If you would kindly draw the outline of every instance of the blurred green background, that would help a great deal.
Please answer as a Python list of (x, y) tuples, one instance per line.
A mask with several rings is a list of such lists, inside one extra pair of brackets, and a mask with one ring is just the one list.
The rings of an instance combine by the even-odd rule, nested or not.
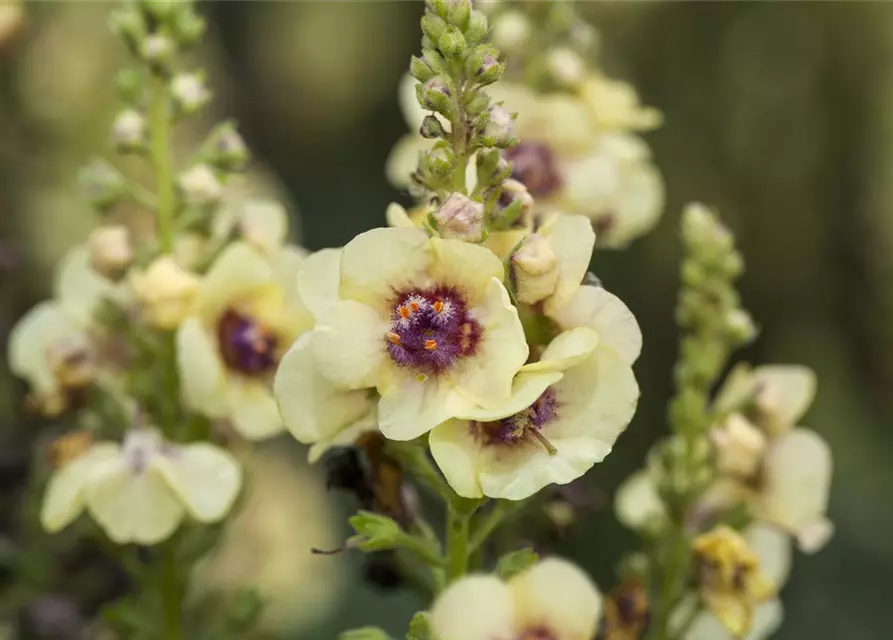
[[(806, 421), (832, 443), (836, 465), (830, 515), (838, 527), (833, 541), (818, 557), (797, 556), (793, 576), (783, 593), (787, 619), (777, 638), (893, 638), (888, 603), (893, 587), (893, 257), (893, 3), (771, 3), (605, 2), (580, 5), (601, 33), (601, 65), (637, 86), (644, 102), (665, 112), (665, 126), (647, 137), (667, 182), (668, 208), (656, 230), (623, 253), (599, 252), (592, 268), (638, 315), (646, 341), (636, 369), (643, 392), (638, 414), (609, 459), (589, 479), (608, 495), (641, 462), (650, 444), (665, 430), (664, 416), (676, 346), (673, 312), (679, 252), (675, 229), (682, 204), (695, 199), (717, 207), (737, 234), (749, 266), (742, 283), (743, 298), (763, 329), (757, 343), (742, 356), (757, 362), (801, 362), (818, 370), (820, 393)], [(199, 55), (215, 83), (214, 116), (234, 116), (266, 174), (291, 201), (303, 244), (312, 249), (343, 244), (360, 231), (382, 224), (387, 203), (404, 197), (387, 185), (382, 167), (393, 143), (406, 131), (396, 103), (396, 86), (419, 42), (420, 2), (203, 2), (200, 7), (212, 23), (208, 45)], [(92, 220), (74, 189), (74, 172), (90, 155), (107, 152), (107, 127), (116, 110), (112, 79), (125, 54), (107, 30), (102, 2), (27, 3), (27, 18), (0, 46), (0, 330), (4, 336), (17, 317), (48, 292), (52, 264), (62, 251), (85, 238)], [(379, 623), (397, 635), (418, 603), (402, 590), (383, 595), (362, 584), (359, 558), (347, 558), (348, 578), (323, 620), (297, 637), (327, 640), (350, 626)], [(614, 561), (636, 541), (604, 510), (573, 530), (560, 549), (589, 569), (605, 590), (612, 585)], [(21, 439), (23, 387), (3, 372), (1, 405), (6, 453)], [(4, 494), (15, 494), (17, 480), (4, 476)], [(300, 553), (310, 544), (296, 531), (294, 539)], [(257, 562), (277, 560), (260, 551)]]

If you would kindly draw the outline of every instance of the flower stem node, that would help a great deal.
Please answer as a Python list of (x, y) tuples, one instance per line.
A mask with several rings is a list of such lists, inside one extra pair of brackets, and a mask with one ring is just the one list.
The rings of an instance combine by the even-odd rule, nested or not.
[(171, 256), (165, 255), (158, 258), (142, 273), (135, 275), (132, 282), (133, 292), (142, 305), (150, 323), (160, 329), (168, 330), (175, 329), (189, 315), (193, 301), (198, 289), (199, 279), (196, 275), (181, 268)]
[(120, 225), (107, 225), (96, 228), (89, 236), (88, 245), (91, 266), (98, 273), (112, 280), (118, 280), (123, 276), (133, 261), (134, 253), (127, 227)]
[(115, 206), (127, 192), (127, 187), (124, 177), (109, 163), (102, 159), (98, 158), (92, 161), (80, 171), (78, 179), (92, 207), (100, 211), (107, 211)]
[(146, 136), (147, 130), (145, 117), (136, 109), (126, 109), (117, 116), (112, 125), (112, 137), (115, 148), (123, 153), (143, 152), (146, 146)]
[(213, 205), (219, 201), (223, 194), (223, 186), (213, 170), (207, 164), (199, 164), (184, 172), (179, 179), (179, 185), (187, 202), (197, 206)]
[(203, 108), (210, 98), (210, 92), (201, 74), (195, 73), (181, 73), (174, 76), (171, 82), (171, 93), (178, 109), (186, 115), (191, 115)]
[(511, 260), (517, 300), (525, 304), (533, 304), (547, 298), (554, 292), (558, 279), (558, 263), (556, 254), (549, 241), (541, 235), (534, 233), (526, 237), (520, 248), (513, 255)]
[(437, 209), (433, 215), (438, 230), (443, 238), (451, 238), (468, 242), (481, 242), (483, 237), (484, 204), (475, 201), (460, 193), (452, 193)]

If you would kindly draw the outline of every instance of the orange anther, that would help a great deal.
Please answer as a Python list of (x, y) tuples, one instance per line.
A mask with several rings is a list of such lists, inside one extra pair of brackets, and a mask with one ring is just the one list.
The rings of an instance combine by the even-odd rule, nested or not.
[(410, 317), (412, 312), (410, 310), (407, 306), (403, 305), (398, 308), (399, 313), (402, 318), (407, 319)]
[(434, 302), (433, 307), (436, 313), (440, 313), (443, 311), (444, 305), (443, 301), (439, 300), (438, 300)]
[(437, 341), (433, 339), (428, 339), (430, 340), (426, 340), (424, 344), (424, 348), (429, 351), (432, 351), (437, 349)]
[(409, 304), (410, 308), (411, 308), (412, 312), (418, 312), (420, 308), (420, 307), (419, 303), (415, 301), (411, 301)]
[(396, 344), (400, 344), (401, 340), (399, 334), (398, 334), (394, 332), (388, 332), (387, 334), (387, 338), (391, 343)]

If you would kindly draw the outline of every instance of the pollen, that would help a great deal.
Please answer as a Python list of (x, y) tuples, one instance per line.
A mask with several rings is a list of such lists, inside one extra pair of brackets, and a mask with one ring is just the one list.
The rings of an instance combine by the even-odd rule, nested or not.
[(425, 341), (424, 346), (425, 350), (432, 351), (437, 350), (438, 346), (436, 340), (432, 339), (429, 339)]
[(408, 306), (404, 305), (399, 307), (398, 311), (400, 315), (403, 319), (408, 319), (411, 317), (412, 313)]
[(399, 334), (396, 333), (391, 331), (386, 334), (387, 335), (387, 339), (392, 343), (396, 345), (399, 345), (401, 341), (400, 338)]
[(414, 300), (409, 302), (409, 306), (412, 312), (412, 313), (416, 313), (420, 310), (420, 306), (418, 302)]
[(434, 311), (438, 314), (442, 312), (444, 308), (444, 304), (442, 300), (438, 300), (434, 302), (433, 307)]

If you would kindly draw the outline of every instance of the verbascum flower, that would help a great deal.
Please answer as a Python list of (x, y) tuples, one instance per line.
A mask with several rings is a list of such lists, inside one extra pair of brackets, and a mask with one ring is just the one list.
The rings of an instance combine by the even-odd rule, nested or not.
[(619, 522), (632, 530), (646, 532), (659, 532), (665, 529), (669, 522), (669, 515), (665, 505), (661, 499), (657, 489), (657, 483), (650, 470), (646, 468), (637, 471), (632, 474), (621, 484), (616, 493), (614, 502), (615, 514)]
[(154, 260), (145, 270), (133, 273), (130, 279), (130, 286), (149, 324), (163, 330), (175, 330), (191, 310), (199, 285), (199, 276), (181, 267), (175, 258), (169, 255), (162, 255)]
[(213, 220), (212, 236), (222, 238), (233, 235), (247, 242), (270, 257), (278, 255), (285, 245), (288, 233), (288, 215), (283, 205), (276, 200), (263, 198), (233, 198), (217, 212)]
[(431, 612), (431, 626), (438, 640), (587, 640), (595, 635), (602, 607), (602, 598), (597, 588), (580, 568), (562, 559), (546, 559), (506, 583), (493, 576), (473, 575), (463, 578), (452, 585), (437, 598)]
[(379, 395), (378, 422), (382, 433), (390, 439), (409, 440), (429, 431), (435, 426), (474, 407), (495, 407), (504, 404), (511, 397), (512, 379), (527, 359), (528, 349), (521, 323), (502, 283), (504, 273), (500, 260), (485, 248), (455, 240), (431, 238), (420, 229), (387, 228), (364, 232), (345, 246), (341, 255), (339, 300), (330, 306), (314, 330), (311, 345), (318, 370), (339, 389), (376, 389)]
[[(292, 345), (282, 358), (275, 375), (273, 388), (282, 418), (288, 431), (300, 442), (311, 445), (308, 458), (311, 463), (317, 461), (330, 447), (351, 445), (364, 433), (377, 430), (375, 393), (365, 389), (353, 390), (339, 387), (322, 375), (314, 359), (310, 334), (304, 334)], [(340, 278), (341, 249), (324, 249), (308, 256), (301, 266), (296, 279), (297, 290), (301, 300), (317, 322), (325, 319), (331, 306), (337, 302)]]
[(313, 325), (312, 315), (296, 300), (292, 272), (285, 283), (273, 263), (256, 249), (244, 242), (235, 242), (223, 252), (199, 282), (191, 314), (181, 322), (177, 332), (177, 353), (183, 397), (189, 406), (211, 418), (229, 418), (239, 433), (249, 439), (265, 438), (280, 432), (283, 426), (271, 389), (272, 379), (278, 362), (290, 344)]
[(41, 510), (41, 522), (47, 531), (54, 533), (68, 526), (86, 509), (113, 541), (120, 544), (133, 543), (151, 545), (167, 539), (187, 516), (200, 522), (208, 523), (220, 521), (230, 510), (240, 490), (242, 478), (240, 467), (229, 453), (209, 443), (181, 445), (165, 441), (156, 429), (138, 428), (129, 432), (122, 445), (112, 442), (98, 442), (54, 472), (49, 481)]
[(821, 436), (808, 429), (795, 426), (811, 404), (816, 386), (814, 373), (806, 367), (789, 365), (773, 365), (754, 368), (740, 367), (733, 371), (717, 396), (715, 404), (719, 412), (731, 412), (723, 423), (713, 428), (710, 433), (720, 478), (704, 499), (718, 509), (742, 500), (749, 504), (755, 517), (777, 526), (795, 536), (802, 551), (812, 552), (821, 548), (833, 533), (833, 525), (826, 517), (832, 470), (832, 458), (829, 446)]
[(96, 329), (93, 317), (98, 305), (104, 298), (116, 295), (113, 283), (97, 274), (90, 266), (90, 256), (86, 247), (77, 247), (69, 252), (59, 265), (54, 281), (54, 298), (39, 304), (27, 312), (11, 330), (8, 346), (9, 370), (28, 382), (31, 388), (31, 400), (36, 409), (46, 415), (56, 415), (78, 404), (96, 375), (96, 355), (92, 335)]
[(607, 456), (617, 438), (627, 425), (635, 412), (639, 391), (631, 369), (611, 348), (599, 348), (600, 335), (591, 329), (583, 327), (561, 334), (550, 343), (539, 361), (522, 367), (514, 382), (512, 399), (497, 409), (473, 409), (435, 428), (429, 438), (431, 453), (447, 480), (457, 493), (465, 497), (489, 497), (516, 500), (527, 498), (549, 484), (565, 484), (579, 477)]
[(651, 130), (660, 126), (663, 118), (661, 112), (656, 108), (642, 106), (634, 87), (626, 82), (610, 78), (599, 72), (592, 72), (580, 84), (578, 90), (580, 96), (587, 105), (599, 129), (606, 132), (618, 131), (623, 132)]

